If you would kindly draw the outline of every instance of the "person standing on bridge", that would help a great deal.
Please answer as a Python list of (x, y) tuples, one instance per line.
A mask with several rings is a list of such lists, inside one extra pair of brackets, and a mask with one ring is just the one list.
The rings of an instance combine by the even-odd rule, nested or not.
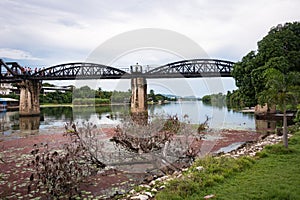
[(28, 75), (28, 67), (26, 65), (24, 69), (25, 69), (25, 75)]
[(24, 67), (20, 67), (22, 68), (19, 70), (21, 70), (21, 74), (23, 74), (24, 76), (25, 72), (25, 68)]

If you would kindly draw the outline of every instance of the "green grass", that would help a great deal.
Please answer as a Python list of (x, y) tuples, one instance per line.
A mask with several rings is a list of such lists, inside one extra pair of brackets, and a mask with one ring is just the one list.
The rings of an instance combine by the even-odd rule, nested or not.
[[(300, 131), (289, 140), (289, 148), (285, 149), (282, 144), (267, 146), (263, 152), (259, 153), (259, 157), (255, 159), (244, 157), (239, 159), (219, 158), (206, 157), (202, 160), (198, 160), (181, 179), (172, 181), (169, 185), (156, 196), (157, 200), (164, 199), (203, 199), (203, 197), (210, 194), (214, 194), (216, 199), (230, 200), (235, 199), (276, 199), (280, 200), (291, 199), (300, 200)], [(204, 170), (200, 171), (196, 170), (196, 166), (203, 166)]]

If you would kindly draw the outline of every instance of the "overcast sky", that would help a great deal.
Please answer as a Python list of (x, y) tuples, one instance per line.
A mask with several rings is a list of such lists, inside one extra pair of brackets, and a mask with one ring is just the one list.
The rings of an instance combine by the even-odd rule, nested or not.
[[(89, 0), (85, 1), (73, 0), (0, 0), (1, 9), (0, 16), (0, 57), (6, 61), (14, 60), (22, 65), (37, 66), (51, 66), (62, 63), (82, 61), (86, 61), (95, 50), (112, 39), (128, 32), (147, 28), (158, 30), (172, 31), (191, 40), (204, 50), (205, 54), (199, 56), (228, 60), (235, 62), (241, 60), (244, 55), (257, 48), (257, 42), (263, 38), (273, 26), (281, 23), (299, 21), (300, 17), (300, 0), (218, 0), (181, 1), (177, 0), (159, 1), (132, 0), (120, 1)], [(154, 45), (150, 50), (129, 49), (116, 57), (110, 64), (116, 67), (127, 67), (130, 63), (134, 64), (138, 62), (143, 65), (161, 65), (179, 60), (183, 57), (172, 53), (172, 49), (156, 49)], [(186, 81), (191, 85), (192, 92), (177, 91), (183, 95), (193, 95), (200, 96), (204, 94), (215, 92), (224, 92), (235, 88), (233, 79), (222, 79), (224, 91), (218, 85), (212, 88), (208, 86), (212, 80), (197, 80)], [(178, 86), (178, 80), (169, 83), (154, 81), (149, 81), (149, 87), (159, 88), (164, 92), (175, 92), (173, 86)], [(111, 82), (107, 81), (101, 82), (96, 84), (106, 89), (115, 89)], [(117, 83), (123, 87), (129, 87), (128, 83)], [(107, 64), (105, 59), (101, 64)], [(122, 42), (118, 45), (122, 46)], [(61, 84), (65, 83), (55, 82)]]

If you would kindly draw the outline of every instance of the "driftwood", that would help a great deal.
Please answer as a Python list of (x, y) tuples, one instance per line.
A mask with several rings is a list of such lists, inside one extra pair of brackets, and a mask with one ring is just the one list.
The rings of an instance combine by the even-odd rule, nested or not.
[(126, 133), (119, 127), (117, 127), (115, 131), (116, 135), (111, 138), (110, 141), (112, 141), (119, 145), (123, 146), (126, 149), (133, 152), (140, 153), (148, 153), (157, 150), (161, 149), (164, 144), (172, 138), (173, 134), (169, 132), (166, 131), (160, 132), (154, 135), (146, 136), (142, 136), (138, 137), (137, 135), (131, 135)]

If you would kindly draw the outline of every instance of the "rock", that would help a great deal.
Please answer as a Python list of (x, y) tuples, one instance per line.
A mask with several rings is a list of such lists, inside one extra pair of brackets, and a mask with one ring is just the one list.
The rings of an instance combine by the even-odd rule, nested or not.
[(149, 183), (150, 186), (154, 186), (156, 184), (156, 180), (154, 180)]
[(149, 188), (147, 189), (152, 188), (150, 186), (145, 184), (146, 185), (140, 185), (140, 187), (145, 188)]
[(205, 168), (203, 166), (199, 166), (195, 168), (197, 169), (195, 170), (201, 171)]
[(250, 156), (254, 157), (256, 153), (249, 153), (249, 157)]
[(175, 176), (179, 175), (181, 173), (178, 171), (176, 171), (172, 174)]
[(148, 200), (150, 198), (146, 195), (139, 195), (140, 199), (141, 200)]
[(146, 194), (149, 198), (150, 196), (150, 198), (154, 196), (149, 192), (144, 192), (144, 194)]
[(130, 194), (134, 194), (136, 191), (133, 189), (129, 191)]
[(163, 185), (159, 187), (159, 189), (163, 189), (167, 186)]
[(134, 196), (129, 199), (135, 200), (139, 200), (140, 199), (139, 196)]
[(183, 172), (188, 171), (188, 168), (183, 168), (182, 170)]
[(154, 181), (161, 182), (163, 180), (160, 178), (158, 178)]
[(215, 195), (213, 194), (208, 195), (204, 196), (204, 199), (210, 199), (215, 197)]
[(132, 197), (129, 199), (136, 200), (147, 200), (150, 198), (146, 195), (139, 195), (137, 196)]
[(157, 189), (153, 188), (152, 187), (151, 192), (152, 192), (156, 193), (157, 191)]
[(170, 178), (168, 177), (170, 176), (166, 175), (162, 177), (161, 176), (161, 181), (165, 181), (166, 180)]
[(176, 178), (178, 178), (182, 177), (182, 174), (179, 174), (179, 176), (178, 174)]

